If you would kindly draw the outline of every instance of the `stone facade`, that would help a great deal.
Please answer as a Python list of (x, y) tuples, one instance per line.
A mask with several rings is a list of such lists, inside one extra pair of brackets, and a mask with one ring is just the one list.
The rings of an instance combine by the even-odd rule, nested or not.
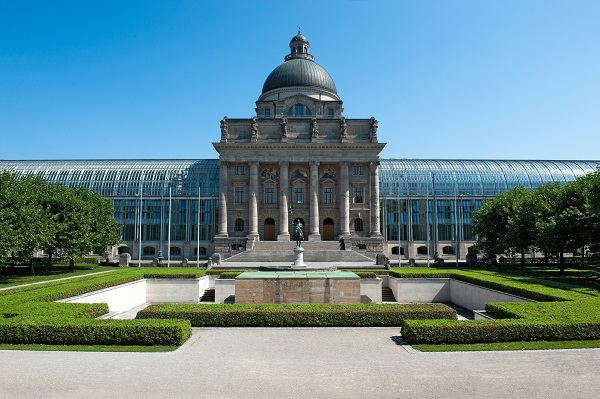
[(335, 86), (326, 71), (313, 61), (306, 38), (299, 33), (290, 43), (290, 52), (283, 63), (268, 77), (261, 95), (256, 103), (257, 116), (247, 119), (232, 119), (224, 117), (221, 123), (221, 140), (212, 144), (219, 154), (220, 170), (219, 229), (215, 242), (215, 250), (244, 244), (239, 240), (246, 239), (245, 247), (251, 247), (256, 240), (289, 241), (293, 221), (301, 220), (305, 239), (313, 241), (343, 239), (350, 247), (353, 240), (371, 238), (371, 245), (381, 249), (383, 242), (380, 236), (379, 183), (378, 173), (379, 155), (385, 145), (377, 142), (377, 123), (376, 119), (348, 119), (343, 116), (343, 104), (337, 95)]

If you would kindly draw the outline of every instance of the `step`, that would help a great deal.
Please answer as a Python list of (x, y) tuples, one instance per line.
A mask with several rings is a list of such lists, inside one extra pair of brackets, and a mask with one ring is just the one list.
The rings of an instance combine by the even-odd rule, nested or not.
[[(354, 251), (328, 250), (310, 250), (305, 248), (303, 256), (305, 262), (372, 262), (372, 259), (365, 256)], [(290, 249), (283, 251), (256, 251), (254, 250), (242, 252), (226, 259), (223, 263), (232, 262), (275, 262), (290, 263), (294, 261), (294, 252)]]
[(388, 287), (382, 287), (382, 302), (397, 302), (395, 298), (392, 290)]
[(201, 298), (200, 297), (200, 302), (214, 302), (215, 300), (215, 290), (214, 288), (210, 288), (205, 290)]

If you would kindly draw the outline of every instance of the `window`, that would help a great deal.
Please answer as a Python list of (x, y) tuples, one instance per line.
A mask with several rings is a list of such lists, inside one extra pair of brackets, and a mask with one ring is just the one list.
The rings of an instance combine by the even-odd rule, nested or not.
[(329, 187), (325, 187), (327, 188), (324, 188), (323, 198), (323, 202), (326, 204), (332, 204), (333, 202), (333, 188)]
[(243, 219), (239, 218), (235, 220), (235, 231), (244, 231), (244, 223)]
[(244, 187), (235, 187), (235, 197), (234, 202), (237, 203), (244, 203)]
[(354, 203), (363, 203), (363, 188), (361, 187), (356, 187), (353, 189), (354, 195), (353, 194), (354, 199)]
[(294, 190), (294, 202), (300, 204), (304, 203), (304, 188), (300, 187), (296, 187)]
[(445, 255), (454, 255), (455, 253), (454, 247), (452, 246), (444, 246), (442, 250), (442, 253)]
[[(200, 247), (200, 255), (206, 255), (207, 251), (206, 247)], [(198, 255), (198, 248), (194, 248), (194, 255)]]
[(265, 195), (264, 200), (266, 204), (274, 204), (275, 200), (275, 189), (272, 187), (268, 187), (266, 188), (265, 189)]
[(155, 255), (156, 251), (154, 247), (148, 246), (144, 247), (143, 248), (143, 255)]
[(234, 169), (235, 176), (236, 175), (245, 175), (246, 173), (246, 166), (242, 165), (236, 165)]
[(297, 104), (289, 108), (287, 115), (290, 116), (310, 116), (313, 114), (312, 113), (308, 107), (304, 105), (300, 104)]
[(427, 255), (428, 251), (426, 246), (421, 246), (417, 248), (417, 254), (422, 255)]
[(334, 109), (332, 108), (328, 108), (328, 115), (329, 117), (333, 117), (334, 115)]
[(363, 166), (359, 165), (355, 165), (353, 166), (352, 167), (352, 174), (355, 175), (362, 175), (364, 174), (363, 170)]
[(179, 247), (171, 247), (170, 250), (170, 254), (173, 255), (181, 255), (181, 248)]
[(363, 230), (363, 220), (359, 218), (356, 218), (354, 224), (354, 228), (356, 232), (362, 232)]
[(270, 111), (272, 110), (269, 109), (265, 109), (264, 112), (264, 116), (266, 117), (270, 117), (271, 113)]
[(126, 246), (122, 246), (118, 248), (118, 254), (130, 253), (129, 252), (129, 248)]

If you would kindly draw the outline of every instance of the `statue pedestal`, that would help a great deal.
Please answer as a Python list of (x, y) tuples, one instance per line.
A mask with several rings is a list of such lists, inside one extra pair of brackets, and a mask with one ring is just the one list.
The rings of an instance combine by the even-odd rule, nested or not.
[(300, 247), (302, 246), (298, 246), (293, 249), (294, 253), (294, 262), (292, 266), (292, 269), (306, 268), (308, 266), (304, 263), (303, 256), (304, 248)]

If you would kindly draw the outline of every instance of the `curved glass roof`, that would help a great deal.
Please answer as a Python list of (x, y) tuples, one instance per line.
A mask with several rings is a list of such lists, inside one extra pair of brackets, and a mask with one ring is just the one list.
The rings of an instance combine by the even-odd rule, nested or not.
[(409, 196), (419, 196), (434, 195), (449, 196), (459, 195), (474, 196), (493, 196), (507, 191), (517, 186), (522, 186), (533, 189), (544, 183), (553, 182), (566, 183), (595, 170), (600, 167), (600, 161), (543, 161), (509, 160), (426, 160), (404, 159), (380, 159), (380, 197)]
[(141, 193), (145, 196), (168, 196), (170, 187), (173, 195), (182, 196), (198, 196), (199, 192), (203, 196), (209, 196), (218, 195), (219, 190), (218, 185), (219, 168), (217, 159), (207, 160), (64, 160), (0, 161), (0, 169), (12, 171), (19, 177), (30, 175), (38, 175), (53, 183), (59, 183), (69, 186), (80, 186), (108, 197), (135, 196)]
[[(531, 189), (548, 182), (565, 183), (600, 168), (600, 161), (536, 161), (514, 160), (426, 160), (404, 159), (380, 159), (380, 197), (433, 195), (446, 196), (460, 195), (481, 197), (497, 195), (517, 186), (523, 186)], [(178, 196), (198, 196), (199, 187), (201, 196), (216, 196), (219, 191), (219, 168), (217, 159), (198, 160), (62, 160), (0, 161), (0, 169), (13, 171), (17, 176), (38, 175), (53, 183), (59, 183), (69, 186), (81, 186), (109, 197), (130, 197), (139, 195), (141, 186), (143, 196), (166, 196), (172, 187), (172, 194)]]

